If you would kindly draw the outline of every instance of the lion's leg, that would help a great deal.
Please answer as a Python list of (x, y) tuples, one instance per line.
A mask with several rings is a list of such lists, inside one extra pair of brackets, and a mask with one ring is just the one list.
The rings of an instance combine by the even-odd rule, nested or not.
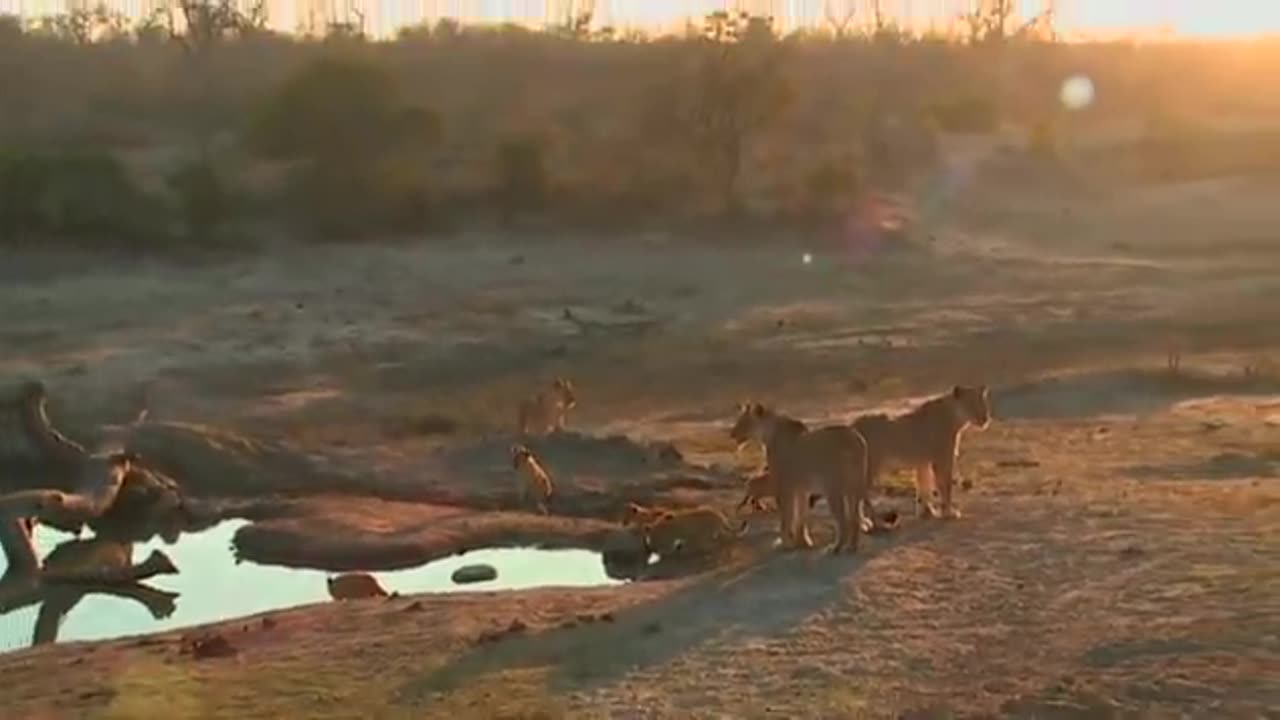
[(874, 529), (876, 513), (871, 497), (872, 491), (879, 487), (879, 478), (883, 468), (883, 459), (879, 453), (868, 447), (865, 484), (868, 489), (864, 497), (858, 504), (858, 513), (859, 523), (862, 531), (869, 533)]
[(779, 544), (785, 548), (791, 548), (795, 546), (794, 525), (794, 496), (790, 491), (784, 488), (784, 483), (779, 482), (779, 488), (776, 497), (779, 508)]
[(932, 464), (941, 498), (941, 515), (946, 518), (960, 518), (960, 512), (952, 500), (954, 480), (955, 457), (953, 452), (948, 452)]
[(795, 517), (794, 531), (796, 535), (797, 546), (806, 549), (814, 547), (814, 543), (811, 537), (808, 526), (808, 493), (803, 491), (803, 488), (799, 488), (792, 494), (792, 511)]
[(857, 507), (850, 507), (849, 498), (849, 493), (841, 488), (836, 487), (837, 482), (828, 482), (827, 492), (826, 496), (836, 530), (834, 543), (829, 547), (830, 554), (838, 554), (846, 547), (850, 545), (851, 526), (857, 527), (856, 517)]
[(863, 527), (858, 516), (859, 510), (865, 503), (865, 497), (859, 497), (860, 493), (850, 492), (846, 494), (845, 502), (849, 519), (849, 537), (846, 545), (850, 552), (857, 552), (860, 544), (860, 536), (863, 531)]
[(927, 462), (916, 467), (916, 503), (917, 515), (922, 518), (938, 517), (938, 513), (932, 502), (932, 494), (934, 483), (934, 475), (932, 466)]

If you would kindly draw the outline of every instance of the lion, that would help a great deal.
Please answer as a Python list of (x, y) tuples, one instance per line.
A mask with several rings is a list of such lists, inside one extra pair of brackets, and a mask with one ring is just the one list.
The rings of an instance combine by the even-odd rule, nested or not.
[(543, 515), (548, 513), (547, 504), (550, 500), (554, 492), (553, 481), (536, 457), (528, 447), (518, 444), (511, 447), (512, 467), (518, 471), (522, 470), (526, 476), (521, 485), (522, 500), (527, 504), (530, 498), (536, 494), (536, 502)]
[(519, 435), (526, 436), (532, 434), (546, 434), (550, 432), (563, 430), (568, 411), (576, 407), (576, 394), (572, 383), (568, 379), (556, 377), (549, 388), (521, 401), (518, 406), (518, 415), (517, 422)]
[(802, 422), (778, 413), (759, 403), (751, 402), (740, 404), (738, 417), (730, 431), (730, 437), (741, 447), (753, 441), (765, 444), (768, 472), (772, 478), (780, 516), (780, 546), (791, 548), (811, 548), (814, 544), (809, 534), (806, 516), (812, 493), (825, 496), (836, 526), (836, 539), (827, 551), (834, 554), (846, 549), (856, 553), (862, 528), (859, 509), (867, 494), (867, 444), (858, 431), (848, 426), (832, 426), (810, 429)]
[(625, 508), (621, 520), (621, 525), (625, 527), (632, 525), (642, 527), (653, 523), (661, 519), (672, 516), (673, 512), (665, 509), (646, 507), (630, 501)]
[(684, 551), (700, 554), (715, 549), (727, 540), (740, 537), (747, 531), (748, 525), (745, 520), (735, 529), (721, 512), (709, 507), (701, 507), (681, 511), (665, 512), (652, 522), (644, 525), (641, 530), (646, 551), (665, 557)]
[(47, 489), (21, 491), (0, 496), (0, 517), (7, 516), (17, 518), (28, 536), (32, 535), (43, 517), (58, 520), (67, 515), (71, 510), (72, 501), (69, 495), (62, 491)]
[(327, 588), (333, 600), (340, 601), (379, 597), (387, 597), (388, 593), (371, 574), (357, 572), (341, 574), (327, 579)]
[[(852, 425), (865, 439), (869, 450), (867, 469), (870, 485), (875, 488), (881, 472), (887, 465), (915, 469), (917, 514), (922, 517), (960, 518), (961, 514), (952, 497), (955, 464), (959, 453), (961, 438), (967, 428), (987, 429), (991, 418), (988, 386), (956, 386), (950, 392), (928, 400), (915, 409), (894, 418), (880, 412), (856, 418)], [(941, 502), (941, 513), (933, 507), (931, 499), (934, 483)], [(868, 499), (867, 510), (873, 512)]]
[[(762, 471), (745, 479), (744, 484), (744, 497), (737, 507), (740, 512), (744, 507), (748, 507), (757, 512), (763, 512), (769, 510), (764, 501), (771, 498), (775, 498), (775, 485), (770, 469), (766, 466)], [(816, 494), (810, 494), (808, 501), (809, 508), (814, 508), (821, 496)]]

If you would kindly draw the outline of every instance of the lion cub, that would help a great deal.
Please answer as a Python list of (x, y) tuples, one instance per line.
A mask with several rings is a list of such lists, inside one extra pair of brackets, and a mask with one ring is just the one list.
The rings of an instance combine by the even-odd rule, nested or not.
[(735, 529), (723, 514), (713, 508), (702, 507), (682, 511), (666, 512), (642, 528), (644, 543), (647, 550), (665, 558), (677, 552), (705, 553), (720, 546), (727, 540), (742, 536), (747, 530), (748, 525), (745, 520)]
[(672, 516), (673, 512), (668, 510), (643, 506), (633, 502), (629, 502), (623, 512), (621, 523), (624, 527), (631, 526), (647, 526), (661, 519)]
[(548, 514), (547, 504), (555, 491), (552, 479), (532, 452), (525, 445), (515, 445), (511, 447), (512, 465), (513, 469), (524, 472), (525, 477), (521, 484), (522, 501), (527, 504), (533, 496), (542, 514)]
[(518, 406), (517, 428), (520, 435), (525, 436), (532, 434), (542, 435), (550, 432), (563, 430), (568, 411), (576, 407), (576, 395), (573, 385), (568, 379), (556, 377), (549, 388), (521, 401)]
[(371, 574), (363, 573), (346, 573), (326, 579), (328, 590), (333, 600), (340, 601), (380, 597), (387, 597), (388, 593)]
[[(739, 511), (748, 506), (754, 511), (763, 512), (769, 509), (763, 501), (776, 498), (776, 487), (770, 470), (767, 466), (761, 472), (746, 478), (744, 482), (744, 497), (737, 507)], [(810, 494), (808, 500), (808, 507), (813, 508), (821, 496), (817, 494)]]
[[(958, 518), (961, 514), (953, 501), (952, 495), (955, 466), (963, 433), (970, 426), (983, 430), (990, 425), (991, 417), (988, 386), (975, 387), (956, 385), (952, 391), (926, 401), (916, 408), (895, 418), (882, 413), (866, 415), (858, 418), (851, 424), (866, 440), (868, 448), (867, 471), (869, 482), (874, 488), (883, 469), (888, 466), (904, 467), (915, 470), (917, 514), (923, 517), (938, 517)], [(941, 514), (934, 508), (931, 499), (934, 481), (941, 500)], [(875, 514), (868, 499), (867, 512)]]

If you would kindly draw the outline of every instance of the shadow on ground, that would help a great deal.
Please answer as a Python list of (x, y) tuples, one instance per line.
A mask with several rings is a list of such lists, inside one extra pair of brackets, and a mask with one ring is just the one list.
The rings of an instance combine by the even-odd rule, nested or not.
[(723, 568), (689, 581), (687, 585), (654, 601), (618, 613), (613, 623), (551, 629), (478, 646), (467, 653), (403, 685), (398, 693), (400, 703), (410, 705), (426, 704), (434, 694), (485, 686), (487, 675), (535, 670), (545, 676), (545, 692), (555, 695), (613, 683), (631, 673), (668, 666), (675, 659), (701, 645), (729, 638), (775, 635), (844, 599), (843, 581), (880, 554), (906, 543), (921, 540), (935, 529), (931, 526), (918, 528), (919, 532), (896, 533), (865, 542), (858, 554), (834, 557), (821, 552), (780, 552), (772, 549), (765, 540), (732, 548)]
[(1194, 398), (1220, 394), (1260, 395), (1280, 393), (1280, 382), (1272, 378), (1240, 375), (1216, 375), (1186, 371), (1177, 374), (1164, 371), (1129, 369), (1065, 375), (1046, 378), (993, 391), (992, 403), (994, 416), (1003, 419), (1070, 419), (1096, 416), (1146, 414), (1165, 410), (1182, 401)]

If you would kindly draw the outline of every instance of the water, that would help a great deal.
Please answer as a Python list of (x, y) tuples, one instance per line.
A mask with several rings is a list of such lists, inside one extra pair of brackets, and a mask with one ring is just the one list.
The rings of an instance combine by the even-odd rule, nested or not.
[[(159, 575), (143, 583), (157, 589), (178, 593), (172, 614), (158, 619), (138, 601), (98, 594), (85, 595), (67, 614), (56, 637), (59, 641), (107, 639), (173, 629), (329, 600), (325, 571), (235, 562), (229, 547), (235, 531), (247, 522), (227, 521), (201, 533), (183, 535), (174, 545), (165, 545), (160, 539), (134, 545), (133, 562), (142, 562), (156, 547), (167, 553), (181, 572), (176, 575)], [(621, 583), (607, 576), (600, 554), (585, 549), (543, 550), (528, 548), (497, 548), (475, 550), (409, 569), (372, 573), (387, 590), (409, 593), (509, 590), (551, 586), (601, 586)], [(31, 606), (0, 616), (0, 652), (30, 646), (39, 606)], [(492, 565), (499, 573), (495, 580), (464, 585), (453, 584), (451, 574), (461, 566), (480, 563)], [(39, 525), (34, 538), (41, 558), (70, 536)], [(0, 574), (7, 564), (0, 553)]]

